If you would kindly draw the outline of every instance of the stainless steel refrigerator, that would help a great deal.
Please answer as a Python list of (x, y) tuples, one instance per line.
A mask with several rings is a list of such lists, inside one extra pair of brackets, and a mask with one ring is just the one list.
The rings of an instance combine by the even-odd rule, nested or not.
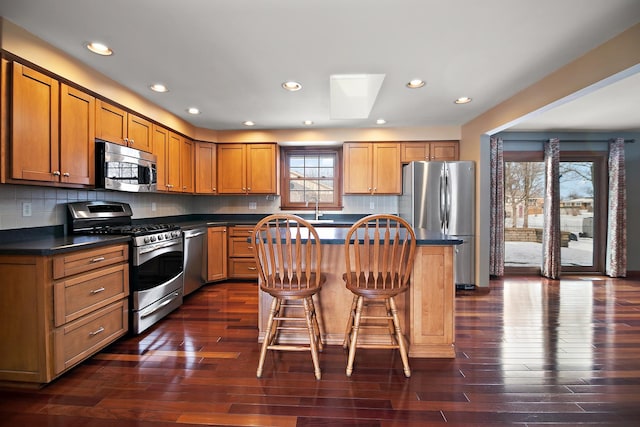
[(403, 192), (399, 200), (399, 214), (412, 224), (413, 228), (422, 228), (441, 232), (463, 240), (463, 244), (455, 247), (455, 284), (458, 289), (475, 289), (475, 163), (471, 161), (429, 162), (422, 161), (409, 163), (403, 167)]

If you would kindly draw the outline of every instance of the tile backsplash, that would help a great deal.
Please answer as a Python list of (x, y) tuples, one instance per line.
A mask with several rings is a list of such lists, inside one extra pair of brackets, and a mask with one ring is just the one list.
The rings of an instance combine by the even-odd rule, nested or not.
[[(130, 193), (99, 190), (92, 191), (5, 184), (0, 184), (0, 229), (12, 229), (58, 225), (64, 224), (66, 220), (66, 203), (87, 200), (106, 200), (127, 202), (131, 205), (135, 219), (193, 214), (266, 214), (280, 211), (280, 196), (199, 196), (158, 193)], [(377, 212), (396, 213), (398, 208), (398, 196), (343, 196), (344, 209), (340, 211), (323, 211), (327, 213), (346, 214), (365, 214)], [(255, 209), (251, 209), (255, 202)]]

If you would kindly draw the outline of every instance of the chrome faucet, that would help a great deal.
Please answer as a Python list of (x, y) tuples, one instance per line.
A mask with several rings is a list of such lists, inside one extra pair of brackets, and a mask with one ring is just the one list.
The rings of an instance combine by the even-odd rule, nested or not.
[(318, 197), (310, 197), (310, 198), (306, 200), (306, 206), (308, 207), (310, 199), (315, 201), (315, 221), (318, 221), (320, 216), (324, 215), (323, 214), (319, 212), (319, 202)]

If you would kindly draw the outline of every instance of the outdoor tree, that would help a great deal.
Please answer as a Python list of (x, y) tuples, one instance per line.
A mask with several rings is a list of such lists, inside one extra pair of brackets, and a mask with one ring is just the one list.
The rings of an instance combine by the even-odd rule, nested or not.
[(544, 164), (541, 162), (505, 162), (505, 200), (511, 203), (511, 209), (512, 227), (517, 227), (517, 216), (518, 206), (522, 206), (523, 212), (523, 228), (528, 228), (528, 221), (529, 209), (531, 201), (541, 198), (544, 192)]

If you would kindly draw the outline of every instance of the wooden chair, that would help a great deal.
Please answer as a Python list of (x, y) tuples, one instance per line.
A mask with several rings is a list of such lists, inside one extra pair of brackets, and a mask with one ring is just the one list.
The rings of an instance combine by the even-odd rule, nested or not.
[[(314, 372), (317, 379), (321, 378), (318, 353), (322, 348), (322, 341), (313, 298), (327, 278), (320, 271), (322, 252), (322, 246), (316, 230), (311, 224), (298, 216), (285, 214), (275, 214), (266, 217), (255, 226), (252, 234), (254, 257), (258, 268), (260, 289), (273, 297), (257, 370), (257, 377), (261, 378), (267, 350), (275, 350), (310, 351), (314, 367)], [(309, 344), (297, 345), (291, 343), (301, 340), (299, 334), (302, 329), (308, 332)]]
[[(400, 326), (396, 303), (394, 297), (406, 291), (409, 286), (409, 280), (414, 261), (416, 244), (414, 230), (403, 218), (387, 214), (374, 214), (361, 219), (352, 226), (346, 235), (345, 246), (346, 271), (343, 277), (347, 287), (354, 295), (343, 345), (349, 352), (346, 375), (351, 376), (357, 347), (364, 348), (385, 348), (398, 349), (401, 355), (405, 377), (411, 377), (405, 340)], [(366, 342), (358, 342), (363, 328), (386, 329), (390, 337), (390, 343)], [(376, 304), (382, 306), (376, 313)]]

